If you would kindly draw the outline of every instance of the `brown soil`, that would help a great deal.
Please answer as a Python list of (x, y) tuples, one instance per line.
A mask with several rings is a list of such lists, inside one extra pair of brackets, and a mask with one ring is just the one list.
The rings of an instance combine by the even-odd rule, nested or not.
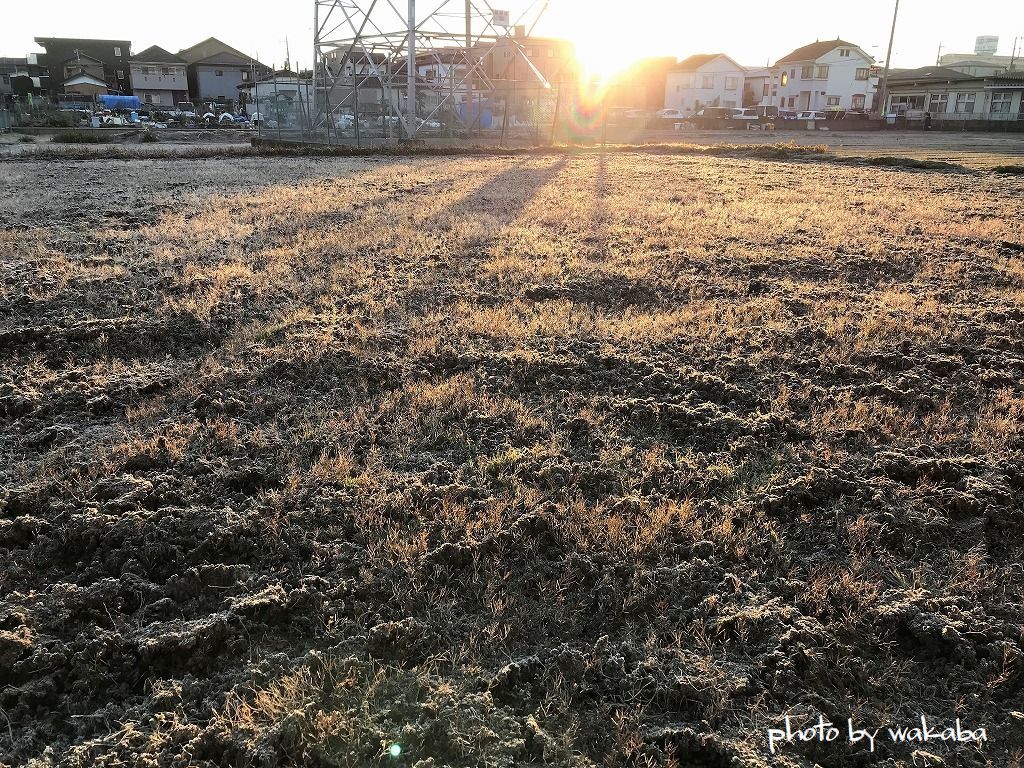
[[(1019, 766), (1024, 752), (1024, 240), (1024, 177), (900, 168), (634, 153), (550, 157), (21, 161), (3, 166), (10, 194), (0, 205), (0, 764), (82, 766), (524, 766)], [(787, 714), (812, 723), (819, 715), (883, 727), (920, 716), (988, 728), (985, 746), (794, 743), (770, 756), (765, 733)]]

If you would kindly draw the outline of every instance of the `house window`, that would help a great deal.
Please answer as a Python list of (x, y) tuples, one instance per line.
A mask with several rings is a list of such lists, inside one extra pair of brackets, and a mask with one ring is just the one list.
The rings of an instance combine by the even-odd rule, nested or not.
[(826, 97), (826, 105), (830, 107), (840, 107), (840, 97), (831, 95)]
[(552, 58), (556, 55), (554, 49), (548, 49), (547, 53), (548, 57), (548, 58)]
[(144, 95), (144, 99), (145, 103), (150, 104), (154, 103), (153, 102), (153, 94), (151, 93), (145, 93)]
[(955, 109), (955, 113), (966, 114), (970, 114), (974, 112), (976, 97), (976, 93), (960, 93), (956, 94)]
[(942, 114), (947, 112), (948, 102), (948, 94), (934, 94), (930, 96), (929, 107), (929, 112), (936, 113)]
[(120, 58), (122, 55), (122, 51), (120, 47), (114, 47), (113, 52), (114, 50), (114, 56)]
[(829, 66), (823, 65), (817, 67), (816, 75), (817, 79), (828, 79), (829, 75)]
[(868, 80), (869, 74), (869, 68), (856, 68), (855, 79), (858, 80), (864, 81)]
[(248, 81), (250, 76), (250, 73), (246, 71), (242, 71), (241, 74), (241, 79), (244, 81)]
[(702, 89), (714, 89), (714, 75), (702, 75)]
[(725, 90), (736, 90), (737, 86), (737, 77), (725, 77)]
[(143, 75), (148, 75), (152, 73), (152, 68), (147, 66), (144, 66), (140, 68)]
[(223, 74), (223, 70), (215, 70), (215, 76), (221, 77), (224, 73)]
[(788, 100), (788, 107), (791, 108), (795, 107), (795, 98), (794, 96), (790, 96)]
[(170, 76), (170, 75), (174, 74), (173, 69), (169, 67), (165, 67), (163, 68), (162, 69), (162, 74), (166, 76)]
[(125, 79), (123, 70), (117, 70), (116, 72), (116, 76), (118, 80), (123, 80)]
[(813, 79), (814, 75), (814, 65), (808, 65), (801, 68), (801, 79), (807, 80), (809, 79)]
[(863, 111), (865, 108), (865, 104), (866, 98), (864, 94), (856, 94), (852, 96), (851, 105), (851, 109), (855, 111)]
[(763, 85), (763, 89), (762, 94), (764, 96), (768, 96), (770, 92), (770, 86), (767, 82)]
[(925, 95), (906, 95), (904, 96), (893, 96), (890, 100), (890, 109), (898, 114), (903, 114), (909, 111), (920, 111), (924, 109), (925, 101)]
[(1011, 109), (1012, 96), (1012, 92), (1006, 91), (998, 91), (993, 93), (992, 97), (991, 108), (991, 113), (1009, 114)]
[(783, 72), (781, 75), (781, 85), (784, 86), (788, 85), (789, 80), (789, 76), (787, 72)]

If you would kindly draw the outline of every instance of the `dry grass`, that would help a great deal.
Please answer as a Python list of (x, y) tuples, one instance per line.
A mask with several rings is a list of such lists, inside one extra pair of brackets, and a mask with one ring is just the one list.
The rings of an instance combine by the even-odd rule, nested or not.
[[(764, 765), (763, 730), (783, 711), (891, 719), (912, 705), (944, 716), (976, 689), (971, 718), (1008, 727), (1009, 692), (1019, 677), (1024, 393), (1020, 383), (1023, 189), (1013, 178), (906, 170), (656, 149), (649, 152), (593, 150), (510, 156), (213, 160), (191, 172), (155, 160), (141, 182), (123, 162), (95, 167), (148, 188), (153, 205), (125, 213), (83, 181), (74, 207), (33, 214), (25, 201), (0, 204), (12, 227), (0, 235), (0, 377), (3, 543), (14, 553), (1, 581), (30, 649), (12, 648), (11, 684), (41, 699), (0, 698), (20, 741), (0, 744), (0, 761), (24, 762), (52, 744), (74, 764), (387, 764), (386, 749), (398, 741), (419, 765)], [(957, 753), (964, 766), (1009, 763), (998, 745), (985, 755)], [(793, 764), (829, 764), (828, 754), (793, 750)], [(26, 189), (47, 163), (15, 166)], [(212, 193), (197, 181), (222, 173), (231, 186)], [(66, 711), (84, 717), (74, 734), (63, 725)]]

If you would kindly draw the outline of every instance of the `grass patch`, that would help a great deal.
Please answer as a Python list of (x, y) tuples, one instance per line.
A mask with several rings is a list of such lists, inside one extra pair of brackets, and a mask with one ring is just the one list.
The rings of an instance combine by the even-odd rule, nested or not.
[(1007, 164), (1005, 165), (1001, 165), (995, 166), (992, 170), (996, 173), (1010, 175), (1024, 175), (1024, 165), (1018, 164)]
[(100, 144), (108, 142), (108, 138), (103, 136), (83, 132), (79, 130), (66, 130), (58, 133), (53, 136), (53, 141), (57, 143), (68, 144)]
[(962, 170), (963, 166), (941, 161), (925, 160), (903, 157), (885, 156), (867, 158), (866, 164), (877, 167), (890, 167), (917, 170)]

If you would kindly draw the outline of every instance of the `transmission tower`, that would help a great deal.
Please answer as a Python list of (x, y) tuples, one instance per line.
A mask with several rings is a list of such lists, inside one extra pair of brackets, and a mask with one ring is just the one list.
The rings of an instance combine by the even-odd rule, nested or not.
[(314, 0), (314, 124), (330, 131), (337, 117), (364, 103), (359, 91), (372, 93), (382, 101), (380, 109), (399, 119), (405, 137), (414, 138), (422, 125), (442, 114), (453, 115), (468, 129), (474, 126), (474, 97), (477, 105), (497, 92), (518, 87), (506, 76), (496, 77), (494, 67), (486, 64), (496, 53), (518, 57), (515, 78), (520, 87), (549, 89), (551, 85), (529, 56), (529, 37), (551, 0), (517, 1), (527, 9), (515, 14), (493, 7), (489, 0)]

